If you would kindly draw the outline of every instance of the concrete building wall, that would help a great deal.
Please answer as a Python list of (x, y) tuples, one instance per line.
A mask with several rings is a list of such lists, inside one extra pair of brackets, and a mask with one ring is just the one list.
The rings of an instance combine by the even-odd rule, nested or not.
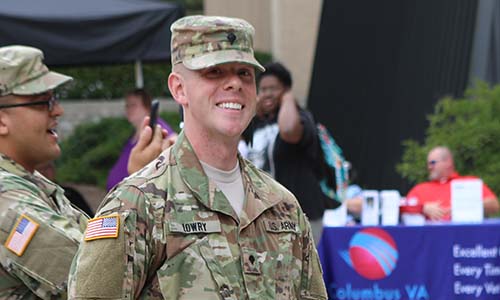
[(206, 15), (220, 15), (243, 18), (250, 22), (256, 29), (255, 49), (272, 53), (274, 59), (280, 61), (291, 70), (294, 81), (294, 92), (300, 104), (305, 106), (309, 90), (316, 46), (317, 33), (319, 28), (322, 4), (322, 0), (244, 0), (205, 0), (204, 7)]
[(263, 52), (271, 52), (271, 32), (270, 28), (271, 15), (270, 9), (272, 0), (205, 0), (204, 5), (205, 15), (216, 15), (241, 18), (246, 20), (252, 24), (255, 28), (256, 32), (254, 43), (254, 48)]

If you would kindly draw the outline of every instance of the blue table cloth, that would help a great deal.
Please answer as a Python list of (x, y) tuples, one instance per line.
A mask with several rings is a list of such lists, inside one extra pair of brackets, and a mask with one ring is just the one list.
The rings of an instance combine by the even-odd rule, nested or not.
[(348, 227), (325, 227), (318, 249), (323, 269), (325, 281), (330, 299), (355, 300), (362, 300), (408, 299), (412, 300), (433, 299), (500, 299), (500, 220), (488, 220), (480, 224), (437, 224), (421, 226), (391, 226), (369, 227), (358, 226)]

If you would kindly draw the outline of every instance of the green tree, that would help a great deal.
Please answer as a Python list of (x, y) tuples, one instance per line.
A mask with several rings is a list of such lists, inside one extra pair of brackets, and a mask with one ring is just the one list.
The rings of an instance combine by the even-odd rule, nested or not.
[(441, 145), (448, 146), (454, 155), (455, 165), (459, 174), (480, 176), (498, 195), (500, 188), (500, 84), (492, 87), (483, 82), (477, 82), (474, 86), (466, 91), (464, 98), (459, 99), (447, 98), (442, 99), (436, 104), (434, 112), (428, 116), (429, 124), (424, 142), (420, 144), (413, 140), (407, 140), (403, 142), (404, 152), (401, 163), (397, 165), (396, 169), (403, 177), (414, 183), (425, 181), (427, 176), (426, 163), (426, 156), (429, 150), (436, 146)]

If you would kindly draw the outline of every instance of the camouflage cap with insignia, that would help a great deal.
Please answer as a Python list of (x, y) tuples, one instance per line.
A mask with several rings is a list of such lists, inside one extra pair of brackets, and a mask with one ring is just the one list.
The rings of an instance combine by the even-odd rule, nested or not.
[(29, 95), (40, 94), (51, 90), (73, 79), (71, 77), (51, 71), (48, 68), (43, 62), (44, 57), (42, 51), (32, 47), (15, 45), (17, 46), (10, 46), (0, 47), (0, 96), (4, 96), (12, 94), (19, 95)]
[(199, 16), (188, 16), (180, 19), (173, 23), (171, 27), (172, 36), (171, 45), (171, 53), (172, 65), (182, 63), (187, 68), (191, 70), (197, 70), (225, 63), (236, 62), (244, 63), (252, 65), (262, 71), (265, 69), (254, 57), (253, 45), (254, 27), (246, 21), (241, 19), (215, 16)]

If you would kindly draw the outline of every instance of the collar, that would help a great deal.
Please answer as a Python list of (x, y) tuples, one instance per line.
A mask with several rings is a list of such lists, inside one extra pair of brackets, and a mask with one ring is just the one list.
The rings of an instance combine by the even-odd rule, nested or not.
[(252, 119), (252, 123), (256, 123), (254, 124), (256, 128), (263, 127), (267, 125), (277, 123), (278, 117), (278, 109), (277, 111), (270, 114), (268, 114), (261, 116), (256, 116)]
[(52, 195), (58, 188), (56, 184), (53, 183), (44, 177), (36, 170), (33, 174), (27, 170), (22, 166), (6, 155), (0, 152), (0, 171), (4, 171), (13, 174), (26, 180), (34, 184), (48, 196)]
[[(204, 172), (199, 160), (194, 151), (188, 139), (185, 135), (184, 131), (181, 131), (175, 144), (174, 143), (172, 154), (176, 164), (179, 166), (178, 170), (184, 182), (189, 188), (197, 199), (205, 206), (211, 210), (217, 211), (231, 216), (237, 221), (238, 219), (229, 202), (217, 188), (214, 182), (210, 181), (208, 177)], [(261, 173), (245, 160), (238, 153), (238, 158), (242, 173), (242, 177), (245, 187), (246, 199), (242, 213), (239, 217), (241, 228), (250, 223), (263, 212), (277, 203), (280, 202), (283, 196), (277, 193), (271, 193), (269, 182), (263, 178)]]
[(440, 179), (434, 180), (437, 182), (441, 184), (444, 184), (450, 182), (452, 180), (456, 179), (460, 177), (459, 173), (455, 172), (453, 172), (450, 176), (444, 179)]

